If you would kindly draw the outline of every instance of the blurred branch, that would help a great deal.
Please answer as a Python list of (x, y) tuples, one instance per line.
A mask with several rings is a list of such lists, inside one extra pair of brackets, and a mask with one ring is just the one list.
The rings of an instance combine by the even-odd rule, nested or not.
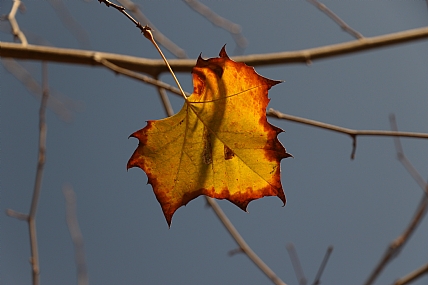
[(428, 274), (428, 263), (426, 264), (412, 272), (405, 276), (397, 280), (394, 284), (395, 285), (403, 285), (408, 284), (423, 276), (424, 274)]
[(322, 262), (314, 280), (313, 285), (318, 285), (321, 283), (320, 279), (323, 272), (325, 268), (331, 254), (333, 250), (333, 246), (329, 246), (327, 249), (327, 250)]
[(305, 276), (296, 250), (294, 244), (290, 243), (286, 246), (286, 248), (288, 252), (298, 281), (299, 285), (305, 285), (307, 284), (307, 280)]
[(214, 25), (219, 27), (229, 32), (232, 36), (237, 46), (240, 54), (247, 47), (248, 43), (247, 39), (243, 36), (241, 27), (237, 24), (220, 16), (212, 11), (210, 8), (196, 0), (183, 0), (186, 4), (198, 13), (204, 17)]
[(142, 12), (138, 5), (130, 0), (116, 0), (125, 8), (130, 11), (141, 24), (150, 26), (155, 37), (158, 43), (164, 47), (174, 55), (178, 58), (187, 58), (185, 51), (173, 42), (157, 29), (153, 24)]
[(11, 216), (9, 217), (15, 218), (22, 221), (28, 221), (28, 215), (11, 209), (6, 209), (6, 215)]
[[(394, 141), (398, 159), (403, 165), (409, 173), (418, 184), (423, 191), (428, 195), (428, 185), (422, 177), (418, 172), (413, 166), (404, 154), (403, 148), (399, 139), (400, 138), (395, 138)], [(391, 128), (393, 131), (397, 131), (398, 129), (395, 117), (396, 116), (392, 115), (390, 117)]]
[(216, 202), (215, 200), (209, 197), (205, 196), (207, 202), (211, 207), (224, 226), (238, 245), (239, 247), (251, 260), (274, 284), (279, 285), (286, 285), (255, 253), (245, 241)]
[(30, 242), (32, 255), (31, 258), (33, 285), (39, 285), (39, 275), (40, 271), (38, 255), (37, 235), (36, 226), (36, 216), (37, 208), (41, 191), (41, 186), (45, 161), (46, 147), (46, 137), (47, 129), (45, 116), (46, 112), (47, 103), (49, 96), (47, 73), (47, 63), (43, 61), (42, 65), (43, 71), (42, 70), (43, 84), (42, 82), (43, 93), (40, 106), (39, 115), (39, 143), (38, 160), (35, 184), (28, 220), (30, 237)]
[(47, 73), (47, 63), (43, 62), (42, 65), (43, 89), (43, 93), (40, 106), (39, 115), (39, 136), (38, 161), (36, 171), (36, 175), (31, 205), (28, 216), (10, 209), (7, 209), (6, 213), (10, 216), (22, 220), (26, 220), (28, 224), (29, 230), (30, 247), (31, 253), (30, 262), (32, 270), (32, 284), (36, 285), (40, 284), (39, 277), (40, 270), (39, 263), (36, 224), (36, 216), (37, 208), (41, 191), (41, 186), (45, 161), (46, 145), (46, 135), (47, 129), (45, 116), (47, 103), (49, 95)]
[(22, 4), (20, 0), (13, 0), (13, 4), (11, 10), (7, 16), (7, 18), (10, 23), (12, 29), (12, 33), (14, 37), (19, 39), (20, 40), (22, 45), (25, 46), (28, 44), (27, 40), (24, 34), (20, 29), (15, 17), (18, 9)]
[[(424, 182), (422, 183), (423, 180), (405, 156), (399, 139), (397, 136), (395, 140), (396, 149), (398, 158), (412, 176), (418, 183), (424, 192), (420, 203), (417, 208), (416, 212), (407, 226), (403, 233), (394, 240), (388, 247), (385, 252), (383, 256), (372, 272), (367, 280), (364, 284), (367, 285), (373, 284), (374, 282), (389, 262), (396, 257), (415, 231), (425, 215), (426, 215), (428, 207), (428, 198), (427, 194), (428, 188), (428, 184)], [(394, 115), (390, 117), (391, 124), (391, 128), (395, 131), (397, 131), (397, 126)]]
[[(168, 116), (172, 116), (174, 115), (174, 111), (171, 104), (167, 94), (165, 88), (164, 88), (157, 86), (158, 93), (162, 102), (162, 104), (166, 113)], [(180, 94), (180, 90), (178, 90), (178, 91)], [(158, 80), (157, 78), (154, 80)]]
[(83, 48), (90, 48), (90, 40), (88, 35), (85, 29), (75, 20), (62, 0), (47, 0), (52, 7), (56, 13), (58, 17), (65, 27), (76, 39)]
[(400, 137), (419, 138), (428, 139), (428, 133), (402, 132), (394, 131), (372, 130), (356, 130), (342, 127), (304, 118), (299, 117), (286, 114), (280, 112), (270, 108), (267, 112), (267, 116), (273, 117), (286, 120), (295, 122), (320, 128), (329, 130), (348, 135), (352, 138), (353, 142), (353, 147), (351, 155), (351, 159), (354, 159), (356, 150), (356, 140), (357, 136), (387, 136)]
[(86, 264), (85, 257), (84, 243), (82, 234), (79, 227), (76, 210), (76, 197), (71, 185), (63, 186), (63, 193), (65, 198), (66, 206), (66, 220), (67, 224), (75, 250), (75, 261), (77, 269), (77, 285), (85, 285), (89, 284)]
[(349, 33), (349, 34), (357, 39), (361, 39), (364, 37), (360, 33), (352, 28), (348, 25), (339, 17), (327, 7), (322, 3), (321, 3), (317, 0), (306, 0), (310, 3), (316, 7), (324, 13), (340, 26), (345, 32)]
[[(43, 92), (43, 89), (26, 68), (19, 64), (16, 60), (9, 58), (5, 58), (0, 60), (6, 70), (10, 73), (24, 85), (30, 93), (32, 93), (38, 99), (40, 99)], [(70, 121), (72, 117), (72, 111), (75, 111), (79, 109), (79, 105), (69, 99), (65, 102), (52, 94), (50, 94), (49, 99), (47, 103), (47, 107), (54, 111), (58, 116), (65, 121)]]
[[(317, 59), (330, 58), (348, 54), (400, 44), (428, 38), (428, 27), (415, 29), (373, 37), (366, 37), (362, 39), (336, 44), (296, 51), (260, 54), (232, 57), (232, 59), (239, 62), (243, 62), (254, 67), (272, 65), (292, 63), (306, 63)], [(20, 44), (0, 42), (0, 57), (10, 57), (18, 59), (37, 60), (41, 60), (64, 63), (97, 66), (102, 65), (93, 58), (95, 51), (90, 51), (31, 45), (24, 46)], [(116, 54), (96, 52), (99, 56), (123, 68), (144, 73), (155, 76), (168, 70), (163, 61)], [(171, 66), (175, 72), (190, 72), (194, 66), (196, 61), (195, 59), (174, 59), (169, 61)]]
[(46, 137), (47, 129), (45, 116), (47, 104), (49, 96), (47, 62), (42, 62), (42, 76), (43, 80), (42, 91), (43, 92), (40, 105), (39, 114), (39, 136), (38, 161), (36, 171), (36, 175), (30, 209), (28, 215), (9, 209), (6, 210), (7, 215), (22, 220), (26, 220), (28, 224), (29, 230), (30, 247), (31, 253), (30, 262), (32, 270), (32, 284), (37, 285), (40, 283), (39, 278), (40, 271), (37, 240), (36, 221), (36, 216), (37, 208), (41, 191), (41, 186), (45, 161), (46, 147)]

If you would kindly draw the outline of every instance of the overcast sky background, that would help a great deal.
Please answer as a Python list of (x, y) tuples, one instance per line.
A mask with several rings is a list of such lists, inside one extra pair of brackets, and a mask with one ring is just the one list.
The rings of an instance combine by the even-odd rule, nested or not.
[[(126, 171), (126, 164), (139, 142), (127, 136), (147, 125), (144, 121), (165, 118), (156, 89), (99, 67), (58, 64), (48, 64), (51, 92), (62, 94), (80, 106), (70, 122), (65, 122), (49, 109), (47, 113), (47, 157), (37, 219), (42, 284), (76, 284), (73, 246), (65, 221), (65, 204), (62, 187), (70, 184), (76, 192), (78, 217), (85, 244), (86, 258), (90, 284), (269, 284), (269, 280), (242, 253), (231, 257), (227, 254), (237, 246), (201, 196), (176, 211), (170, 230), (144, 173), (136, 168)], [(251, 247), (286, 284), (298, 284), (285, 245), (291, 242), (295, 244), (306, 278), (312, 282), (328, 246), (333, 245), (334, 250), (322, 277), (322, 284), (362, 284), (379, 261), (388, 244), (406, 228), (422, 196), (422, 191), (398, 161), (392, 138), (359, 137), (355, 161), (350, 160), (351, 140), (347, 136), (290, 122), (269, 118), (271, 123), (287, 131), (278, 137), (295, 159), (282, 160), (282, 181), (287, 200), (286, 207), (274, 196), (249, 203), (248, 214), (227, 201), (217, 201)], [(257, 72), (263, 76), (285, 82), (272, 88), (269, 94), (272, 107), (286, 113), (355, 129), (390, 129), (388, 117), (392, 112), (396, 115), (400, 131), (428, 132), (428, 42), (421, 41), (329, 59), (315, 61), (310, 65), (294, 64), (257, 68)], [(13, 76), (1, 66), (0, 137), (0, 285), (30, 284), (29, 245), (27, 224), (4, 215), (7, 207), (25, 213), (29, 210), (35, 175), (37, 155), (39, 101)], [(298, 50), (354, 40), (330, 19), (306, 1), (212, 1), (202, 1), (215, 12), (241, 26), (249, 43), (243, 54)], [(185, 50), (189, 58), (216, 57), (224, 43), (231, 57), (236, 47), (229, 33), (215, 27), (181, 1), (135, 1), (141, 9), (160, 31)], [(70, 13), (89, 35), (87, 49), (159, 59), (156, 50), (122, 14), (95, 1), (63, 1)], [(350, 25), (365, 36), (375, 36), (428, 25), (427, 1), (348, 1), (322, 1)], [(69, 48), (83, 48), (64, 26), (47, 0), (24, 0), (25, 12), (16, 17), (30, 43)], [(389, 284), (428, 262), (428, 223), (425, 219), (398, 258), (387, 267), (376, 284)], [(428, 140), (402, 139), (405, 153), (424, 178), (428, 172)], [(40, 62), (20, 62), (41, 82)], [(191, 74), (178, 74), (185, 91), (192, 91)], [(13, 41), (6, 24), (1, 23), (0, 41)], [(9, 13), (12, 0), (0, 0), (1, 14)], [(174, 95), (170, 95), (175, 112), (181, 108), (183, 100)], [(161, 79), (173, 85), (170, 74), (164, 74)], [(416, 284), (427, 284), (428, 277), (422, 277)], [(167, 58), (175, 57), (164, 49)]]

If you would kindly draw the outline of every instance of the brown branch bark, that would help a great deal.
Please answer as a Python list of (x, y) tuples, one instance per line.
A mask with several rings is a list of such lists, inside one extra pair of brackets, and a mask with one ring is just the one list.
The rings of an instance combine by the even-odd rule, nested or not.
[(14, 0), (13, 3), (12, 8), (10, 12), (7, 16), (7, 18), (10, 23), (12, 29), (12, 33), (14, 37), (19, 39), (24, 46), (28, 44), (27, 40), (24, 34), (20, 29), (15, 17), (17, 11), (21, 4), (21, 1), (19, 0)]
[(395, 285), (403, 285), (408, 284), (423, 276), (424, 274), (428, 274), (428, 263), (426, 264), (412, 272), (405, 276), (397, 280), (394, 284)]
[[(366, 37), (362, 39), (336, 44), (302, 50), (276, 53), (257, 54), (251, 55), (233, 57), (233, 60), (246, 63), (252, 66), (264, 66), (291, 63), (305, 63), (315, 60), (334, 57), (400, 44), (428, 38), (428, 27), (414, 29), (373, 37)], [(101, 65), (94, 58), (95, 54), (123, 68), (148, 74), (155, 77), (161, 73), (169, 71), (163, 61), (116, 54), (84, 50), (58, 48), (43, 46), (30, 45), (24, 46), (20, 44), (4, 42), (0, 42), (0, 57), (10, 57), (18, 59), (35, 60), (40, 60), (71, 64), (76, 64), (97, 66)], [(168, 61), (175, 72), (190, 72), (195, 64), (196, 59), (174, 59)]]
[(352, 138), (353, 142), (353, 147), (351, 155), (351, 159), (354, 159), (356, 150), (356, 146), (357, 136), (383, 136), (400, 137), (419, 138), (428, 139), (428, 133), (402, 132), (396, 131), (374, 130), (356, 130), (342, 127), (317, 121), (295, 116), (290, 115), (282, 113), (271, 108), (267, 112), (267, 116), (273, 117), (307, 125), (324, 129), (348, 135)]
[(215, 200), (209, 197), (205, 196), (207, 202), (211, 207), (214, 211), (224, 226), (238, 245), (242, 252), (246, 254), (255, 265), (276, 285), (286, 285), (256, 254), (251, 248), (245, 241), (224, 213)]

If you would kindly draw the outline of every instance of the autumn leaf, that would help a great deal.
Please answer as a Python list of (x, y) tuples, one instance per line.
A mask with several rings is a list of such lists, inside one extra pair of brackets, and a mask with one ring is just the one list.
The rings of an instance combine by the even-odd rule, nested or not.
[(267, 122), (266, 109), (269, 101), (268, 89), (281, 82), (265, 78), (257, 74), (252, 67), (230, 60), (223, 46), (218, 58), (205, 60), (200, 57), (192, 71), (193, 76), (194, 92), (185, 102), (180, 112), (171, 117), (160, 120), (147, 122), (147, 126), (131, 135), (139, 140), (139, 145), (128, 162), (127, 167), (139, 167), (145, 171), (169, 226), (176, 210), (198, 196), (203, 195), (219, 199), (227, 199), (245, 211), (250, 201), (266, 196), (277, 196), (286, 204), (286, 200), (282, 187), (280, 177), (280, 160), (291, 156), (278, 140), (277, 135), (283, 131)]

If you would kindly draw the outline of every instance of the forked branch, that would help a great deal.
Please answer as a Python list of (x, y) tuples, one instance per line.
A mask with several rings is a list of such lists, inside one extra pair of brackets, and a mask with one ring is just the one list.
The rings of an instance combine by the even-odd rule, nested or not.
[[(403, 233), (399, 236), (389, 245), (380, 261), (378, 263), (364, 284), (369, 285), (373, 284), (380, 274), (389, 263), (392, 260), (397, 256), (415, 231), (425, 215), (426, 215), (428, 208), (428, 185), (418, 173), (405, 156), (398, 136), (394, 138), (398, 158), (408, 171), (421, 187), (424, 193), (414, 215), (409, 223)], [(397, 125), (394, 116), (391, 116), (391, 126), (394, 131), (397, 131)]]
[(349, 135), (353, 141), (353, 147), (351, 155), (351, 159), (354, 159), (355, 155), (356, 149), (357, 136), (385, 136), (400, 137), (419, 138), (428, 139), (428, 133), (403, 132), (395, 131), (373, 130), (356, 130), (342, 127), (317, 121), (295, 116), (290, 115), (282, 113), (271, 108), (267, 111), (267, 116), (273, 117), (290, 121), (324, 129), (340, 133)]

